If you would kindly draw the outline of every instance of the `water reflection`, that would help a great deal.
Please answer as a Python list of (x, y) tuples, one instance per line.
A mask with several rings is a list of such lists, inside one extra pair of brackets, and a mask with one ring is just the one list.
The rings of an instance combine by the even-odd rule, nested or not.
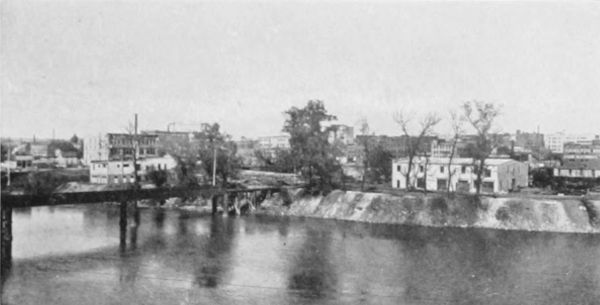
[(336, 271), (330, 260), (331, 253), (332, 233), (316, 230), (310, 228), (306, 230), (305, 239), (298, 251), (291, 260), (289, 273), (290, 273), (288, 288), (294, 293), (308, 294), (311, 297), (321, 298), (335, 290), (337, 278)]
[(593, 304), (600, 298), (600, 238), (594, 235), (535, 233), (483, 230), (447, 229), (353, 223), (307, 219), (258, 217), (200, 217), (191, 213), (158, 209), (141, 211), (139, 225), (135, 225), (135, 214), (130, 213), (124, 232), (119, 223), (120, 207), (98, 206), (56, 208), (53, 212), (43, 208), (15, 212), (15, 262), (12, 273), (2, 287), (2, 304), (77, 304), (118, 303), (165, 304), (198, 302), (203, 303), (236, 303), (325, 304), (329, 303), (440, 304)]
[(215, 216), (210, 223), (210, 230), (208, 242), (203, 247), (205, 251), (201, 261), (196, 261), (194, 265), (195, 267), (195, 282), (197, 285), (211, 288), (216, 287), (222, 282), (223, 273), (228, 269), (227, 260), (234, 241), (235, 231), (235, 221), (229, 218)]

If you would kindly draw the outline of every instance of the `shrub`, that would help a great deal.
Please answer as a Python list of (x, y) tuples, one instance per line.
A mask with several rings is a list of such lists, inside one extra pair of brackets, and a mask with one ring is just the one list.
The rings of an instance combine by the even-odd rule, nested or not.
[(160, 187), (164, 185), (167, 181), (168, 177), (168, 173), (164, 170), (151, 170), (147, 175), (148, 179), (158, 187)]

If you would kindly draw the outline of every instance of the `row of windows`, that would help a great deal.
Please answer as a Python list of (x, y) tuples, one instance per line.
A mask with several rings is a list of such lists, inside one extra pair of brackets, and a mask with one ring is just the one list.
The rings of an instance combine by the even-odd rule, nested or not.
[[(92, 169), (108, 168), (107, 167), (107, 163), (101, 163), (97, 164), (92, 164)], [(128, 163), (123, 163), (122, 166), (124, 168), (128, 168), (132, 164)], [(116, 166), (117, 168), (121, 168), (121, 163), (117, 163)], [(140, 170), (140, 164), (137, 164), (136, 169), (139, 170)]]
[[(133, 137), (128, 135), (128, 136), (113, 137), (110, 141), (111, 144), (116, 145), (133, 145), (134, 141), (133, 142)], [(144, 145), (153, 145), (157, 142), (155, 137), (141, 137), (138, 141), (139, 144)]]
[[(467, 172), (467, 166), (463, 165), (461, 167), (461, 173), (464, 174)], [(446, 168), (445, 166), (439, 166), (439, 171), (440, 173), (444, 173)], [(419, 172), (422, 173), (423, 173), (425, 169), (424, 165), (419, 165)], [(491, 176), (491, 171), (488, 169), (487, 168), (485, 173), (484, 171), (484, 175), (487, 174), (487, 177)], [(401, 172), (401, 165), (397, 165), (397, 171)]]
[[(470, 181), (460, 179), (456, 184), (455, 190), (462, 192), (469, 192), (471, 185)], [(437, 179), (437, 190), (441, 191), (446, 190), (448, 181), (445, 179)], [(493, 192), (494, 186), (494, 182), (483, 182), (482, 187), (485, 187), (489, 192)], [(418, 178), (416, 182), (417, 182), (417, 188), (425, 188), (425, 184), (426, 182), (424, 178)], [(396, 187), (401, 189), (401, 181), (396, 179)]]
[[(130, 148), (111, 148), (110, 150), (110, 154), (113, 155), (133, 155), (134, 151), (134, 149)], [(156, 154), (156, 149), (154, 148), (145, 148), (147, 149), (140, 148), (138, 152), (142, 155), (152, 155)]]
[(566, 175), (570, 176), (583, 177), (596, 177), (596, 176), (600, 177), (600, 171), (596, 170), (597, 171), (592, 170), (576, 169), (562, 169), (564, 170), (560, 170), (560, 175), (564, 176)]

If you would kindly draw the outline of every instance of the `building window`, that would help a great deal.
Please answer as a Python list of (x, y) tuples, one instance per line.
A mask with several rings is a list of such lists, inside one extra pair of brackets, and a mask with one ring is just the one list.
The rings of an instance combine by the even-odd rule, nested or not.
[(123, 164), (123, 167), (129, 167), (129, 164)]
[(424, 166), (423, 165), (419, 165), (419, 170), (422, 174), (424, 171)]
[(482, 184), (482, 192), (487, 193), (493, 193), (494, 191), (494, 182), (486, 182), (485, 180)]
[(485, 170), (484, 168), (484, 177), (491, 177), (491, 170), (486, 168)]
[(400, 172), (401, 170), (401, 166), (399, 165), (397, 165), (397, 171)]
[(461, 167), (461, 173), (464, 174), (466, 173), (466, 167), (467, 166), (463, 165)]
[(426, 180), (423, 178), (418, 178), (417, 181), (417, 188), (421, 188), (424, 189), (426, 185)]
[(444, 173), (444, 166), (440, 166), (440, 173)]
[(447, 182), (447, 180), (445, 179), (438, 179), (437, 182), (437, 190), (440, 191), (446, 190)]
[(465, 180), (459, 180), (456, 184), (456, 191), (459, 192), (469, 192), (470, 190), (470, 185), (469, 181)]

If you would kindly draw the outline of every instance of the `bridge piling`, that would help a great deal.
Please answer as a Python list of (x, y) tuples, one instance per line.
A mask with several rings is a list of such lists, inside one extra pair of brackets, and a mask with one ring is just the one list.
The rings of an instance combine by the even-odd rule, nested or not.
[(120, 204), (120, 219), (119, 223), (120, 227), (120, 249), (121, 253), (124, 253), (126, 249), (127, 226), (127, 201), (122, 201)]
[(130, 235), (130, 241), (131, 245), (130, 246), (133, 251), (137, 248), (137, 234), (138, 228), (140, 225), (140, 209), (139, 209), (137, 200), (133, 200), (133, 209), (134, 216), (133, 214), (134, 222), (134, 226), (131, 230)]
[(239, 194), (235, 194), (233, 199), (233, 203), (236, 215), (241, 215), (240, 206), (240, 198)]
[(213, 195), (211, 198), (212, 208), (212, 213), (214, 216), (217, 212), (218, 201), (218, 197), (217, 195)]
[(224, 212), (224, 216), (228, 216), (229, 212), (229, 197), (227, 193), (224, 193), (223, 196), (222, 207)]
[(12, 261), (12, 207), (6, 204), (3, 204), (0, 210), (1, 216), (1, 254), (1, 270), (3, 275), (10, 268)]

